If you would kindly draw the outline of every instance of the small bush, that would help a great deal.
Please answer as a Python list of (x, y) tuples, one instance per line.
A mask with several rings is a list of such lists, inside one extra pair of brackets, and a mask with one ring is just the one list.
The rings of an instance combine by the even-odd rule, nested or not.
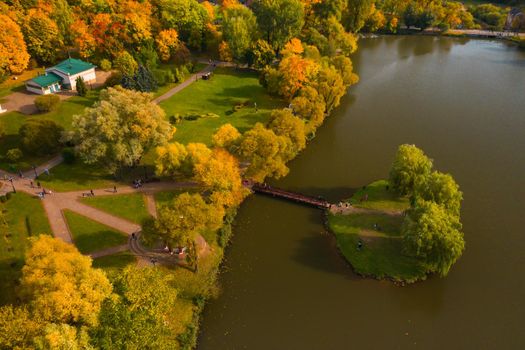
[(86, 96), (88, 91), (87, 88), (87, 87), (83, 78), (79, 76), (76, 80), (76, 89), (79, 96)]
[(163, 86), (170, 83), (175, 82), (175, 77), (172, 71), (168, 70), (162, 70), (158, 69), (153, 71), (153, 75), (159, 86)]
[(116, 85), (120, 85), (122, 80), (122, 73), (118, 72), (113, 72), (106, 80), (104, 84), (104, 87), (112, 87)]
[(4, 203), (8, 200), (7, 199), (5, 195), (1, 195), (0, 198), (0, 203)]
[(33, 155), (46, 155), (53, 154), (59, 151), (61, 146), (60, 140), (64, 129), (51, 120), (39, 119), (30, 119), (22, 125), (19, 130), (19, 134), (21, 138), (21, 142), (24, 150)]
[(38, 96), (35, 100), (35, 105), (39, 112), (47, 112), (55, 110), (58, 106), (60, 102), (60, 100), (59, 96), (53, 94), (50, 94), (46, 95)]
[(7, 192), (5, 195), (6, 200), (9, 200), (10, 199), (12, 195), (11, 192)]
[(76, 156), (74, 151), (72, 148), (68, 147), (69, 148), (64, 148), (62, 152), (62, 156), (65, 164), (72, 164), (75, 162), (76, 158)]
[(6, 158), (10, 161), (12, 162), (16, 162), (17, 161), (23, 157), (23, 155), (22, 151), (18, 148), (12, 148), (14, 149), (9, 149), (6, 154)]
[(102, 59), (99, 64), (100, 68), (104, 71), (110, 71), (112, 68), (112, 62), (107, 59)]
[(193, 121), (198, 120), (201, 116), (202, 115), (194, 114), (188, 114), (190, 115), (185, 115), (183, 118), (188, 121)]
[(169, 120), (170, 124), (174, 125), (180, 123), (180, 122), (182, 119), (183, 118), (179, 115), (173, 115), (169, 117)]

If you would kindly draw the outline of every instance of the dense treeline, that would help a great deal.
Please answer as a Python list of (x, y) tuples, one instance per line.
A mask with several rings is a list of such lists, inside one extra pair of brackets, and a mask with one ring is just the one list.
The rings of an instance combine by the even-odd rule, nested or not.
[[(297, 0), (277, 1), (263, 0), (253, 1), (248, 8), (233, 0), (224, 0), (219, 7), (207, 1), (184, 0), (9, 0), (0, 3), (0, 63), (0, 77), (21, 73), (29, 66), (52, 64), (71, 53), (105, 68), (111, 68), (111, 63), (131, 75), (137, 70), (137, 62), (153, 70), (159, 61), (185, 63), (189, 57), (188, 49), (207, 52), (227, 60), (241, 61), (258, 66), (270, 59), (272, 51), (278, 52), (292, 38), (302, 32), (310, 45), (314, 42), (323, 55), (331, 48), (327, 41), (332, 36), (339, 36), (342, 32), (379, 31), (395, 32), (402, 26), (424, 29), (428, 27), (451, 28), (475, 28), (502, 29), (509, 9), (488, 4), (468, 7), (457, 1), (417, 0)], [(525, 20), (517, 20), (509, 25), (516, 30), (524, 29)]]

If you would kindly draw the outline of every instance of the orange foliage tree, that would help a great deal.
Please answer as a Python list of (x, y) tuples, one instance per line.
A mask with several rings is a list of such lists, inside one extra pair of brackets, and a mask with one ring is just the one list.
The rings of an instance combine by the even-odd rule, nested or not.
[(0, 27), (0, 75), (9, 73), (18, 74), (22, 73), (27, 67), (30, 56), (29, 56), (20, 27), (6, 15), (0, 13), (0, 23), (3, 23)]

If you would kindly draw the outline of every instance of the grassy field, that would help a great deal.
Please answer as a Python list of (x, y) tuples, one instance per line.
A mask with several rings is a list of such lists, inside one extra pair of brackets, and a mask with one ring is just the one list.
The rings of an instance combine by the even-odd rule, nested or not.
[(136, 223), (141, 224), (143, 220), (149, 217), (149, 214), (146, 207), (143, 195), (136, 193), (134, 194), (125, 194), (109, 196), (91, 197), (83, 198), (81, 201), (86, 204), (102, 210), (114, 215)]
[[(18, 135), (19, 128), (27, 121), (31, 119), (46, 119), (54, 121), (66, 130), (70, 129), (73, 115), (82, 113), (85, 108), (90, 106), (98, 100), (99, 91), (91, 90), (86, 97), (75, 96), (61, 102), (57, 110), (47, 113), (32, 115), (26, 115), (15, 111), (4, 114), (0, 117), (0, 122), (5, 129), (6, 135), (0, 138), (0, 154), (3, 155), (10, 149), (15, 148), (19, 148), (23, 150), (20, 137)], [(12, 171), (20, 169), (25, 170), (29, 169), (32, 164), (40, 164), (46, 161), (51, 156), (38, 157), (25, 154), (19, 161), (12, 163), (1, 157), (0, 160), (0, 168)]]
[[(400, 282), (413, 282), (426, 278), (425, 269), (417, 259), (404, 255), (402, 247), (401, 227), (404, 217), (398, 212), (408, 208), (408, 202), (405, 198), (399, 199), (389, 191), (386, 190), (387, 181), (378, 181), (357, 192), (350, 200), (355, 206), (375, 210), (370, 213), (357, 213), (346, 215), (328, 213), (328, 223), (331, 230), (335, 235), (339, 249), (357, 273), (366, 276), (372, 276), (380, 279), (387, 278)], [(368, 200), (362, 202), (358, 200), (368, 193)], [(363, 244), (359, 249), (359, 242)]]
[(95, 221), (74, 212), (66, 210), (64, 213), (68, 225), (73, 237), (74, 242), (80, 252), (85, 254), (112, 247), (124, 244), (127, 242), (127, 235)]
[(21, 275), (21, 269), (23, 265), (25, 252), (28, 245), (28, 237), (37, 235), (43, 233), (51, 233), (49, 223), (40, 199), (21, 193), (13, 194), (6, 203), (0, 204), (0, 208), (4, 213), (6, 219), (7, 227), (0, 221), (0, 287), (0, 305), (14, 301), (14, 290)]
[[(158, 97), (162, 95), (174, 87), (175, 87), (181, 83), (170, 83), (165, 85), (158, 88), (158, 90), (153, 93), (154, 97)], [(162, 63), (164, 64), (160, 64), (159, 69), (162, 70), (171, 70), (176, 67), (175, 66), (174, 64), (166, 64)], [(195, 73), (201, 71), (203, 69), (208, 65), (206, 64), (200, 63), (196, 63), (195, 68)], [(185, 80), (190, 77), (193, 73), (187, 73), (184, 78)]]
[[(258, 76), (255, 72), (236, 70), (232, 68), (217, 68), (210, 80), (199, 80), (192, 84), (169, 99), (164, 101), (160, 105), (166, 112), (167, 117), (178, 115), (201, 115), (209, 113), (215, 114), (219, 117), (206, 117), (191, 121), (187, 120), (177, 124), (177, 132), (173, 140), (183, 143), (198, 142), (210, 144), (213, 133), (222, 125), (226, 123), (232, 124), (242, 132), (246, 131), (257, 122), (266, 122), (272, 109), (283, 107), (284, 103), (282, 100), (270, 97), (259, 83)], [(246, 105), (237, 111), (232, 111), (235, 103), (242, 103)], [(259, 111), (255, 112), (254, 103), (256, 103)]]
[(131, 264), (136, 263), (136, 257), (129, 252), (124, 252), (111, 255), (98, 258), (93, 260), (93, 267), (103, 269), (109, 272), (112, 272), (120, 270)]

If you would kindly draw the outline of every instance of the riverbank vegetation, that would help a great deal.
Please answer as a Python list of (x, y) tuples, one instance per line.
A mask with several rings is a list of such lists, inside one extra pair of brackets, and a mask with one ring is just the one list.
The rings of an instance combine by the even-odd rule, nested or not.
[(465, 245), (460, 220), (460, 204), (463, 196), (451, 175), (432, 170), (432, 161), (419, 149), (412, 145), (400, 145), (390, 172), (389, 180), (377, 181), (359, 190), (347, 203), (352, 206), (349, 211), (344, 204), (332, 209), (328, 216), (328, 225), (335, 235), (339, 249), (358, 274), (379, 278), (389, 278), (396, 282), (409, 283), (424, 279), (429, 274), (447, 275), (451, 267), (461, 255)]

